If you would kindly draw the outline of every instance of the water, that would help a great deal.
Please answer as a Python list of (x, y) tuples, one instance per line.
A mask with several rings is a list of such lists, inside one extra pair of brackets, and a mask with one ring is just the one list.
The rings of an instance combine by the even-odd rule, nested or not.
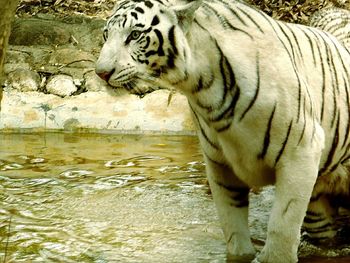
[[(205, 178), (203, 162), (196, 137), (174, 136), (89, 135), (55, 134), (0, 134), (0, 262), (94, 262), (98, 263), (119, 262), (226, 262), (225, 246), (221, 230)], [(268, 217), (268, 209), (271, 204), (272, 197), (270, 188), (258, 195), (252, 195), (252, 214), (250, 220), (254, 242), (259, 249), (262, 245), (266, 235), (266, 221)], [(305, 253), (310, 258), (304, 258), (301, 262), (330, 262)], [(304, 251), (311, 251), (308, 246)], [(331, 256), (342, 254), (337, 252)], [(335, 262), (341, 262), (339, 258)]]

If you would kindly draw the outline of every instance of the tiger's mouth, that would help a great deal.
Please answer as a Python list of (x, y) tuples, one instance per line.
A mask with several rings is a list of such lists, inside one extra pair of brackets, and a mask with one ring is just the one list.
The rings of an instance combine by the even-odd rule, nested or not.
[(135, 67), (129, 67), (123, 69), (118, 72), (115, 71), (115, 69), (111, 72), (108, 81), (107, 79), (108, 84), (112, 86), (112, 87), (121, 88), (125, 88), (130, 89), (130, 86), (132, 86), (133, 80), (134, 80), (136, 76), (136, 72), (134, 68)]
[(115, 91), (125, 90), (126, 91), (130, 94), (138, 95), (139, 96), (143, 96), (155, 90), (159, 89), (160, 88), (156, 85), (145, 82), (144, 80), (140, 78), (135, 74), (134, 75), (127, 79), (122, 80), (118, 79), (112, 79), (112, 78), (107, 82), (112, 90)]
[(143, 93), (141, 89), (139, 87), (141, 84), (137, 76), (137, 73), (134, 67), (128, 67), (123, 69), (116, 73), (114, 69), (111, 73), (109, 77), (106, 81), (109, 85), (111, 89), (116, 90), (125, 90), (129, 93), (131, 94), (135, 94), (139, 95)]
[(114, 80), (112, 79), (107, 82), (111, 88), (116, 89), (121, 89), (132, 90), (136, 85), (136, 81), (132, 79), (124, 81)]
[(108, 85), (109, 89), (107, 90), (113, 91), (112, 94), (121, 94), (120, 92), (126, 91), (127, 93), (136, 95), (143, 96), (153, 91), (161, 88), (165, 88), (159, 81), (158, 77), (151, 73), (140, 73), (136, 71), (134, 67), (128, 67), (123, 69), (118, 72), (114, 69), (111, 71), (107, 72), (96, 70), (96, 74), (102, 79), (105, 80)]

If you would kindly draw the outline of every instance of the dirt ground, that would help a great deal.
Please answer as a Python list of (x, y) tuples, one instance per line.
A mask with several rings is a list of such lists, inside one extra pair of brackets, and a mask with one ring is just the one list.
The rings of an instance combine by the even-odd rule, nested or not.
[(114, 4), (117, 0), (21, 0), (19, 5), (17, 9), (17, 16), (22, 17), (26, 17), (35, 16), (39, 14), (50, 14), (56, 16), (63, 17), (71, 15), (85, 15), (91, 17), (107, 17), (110, 12), (113, 8)]
[(288, 1), (282, 0), (249, 0), (249, 2), (256, 6), (263, 11), (269, 15), (277, 19), (289, 22), (307, 24), (309, 18), (311, 14), (320, 9), (330, 7), (337, 7), (345, 9), (350, 9), (350, 0), (292, 0)]
[[(21, 0), (16, 14), (20, 17), (26, 17), (44, 13), (59, 16), (68, 16), (74, 14), (81, 14), (92, 17), (107, 17), (117, 0)], [(251, 3), (275, 18), (290, 22), (307, 23), (309, 16), (314, 12), (322, 8), (334, 6), (350, 9), (350, 0), (293, 0), (289, 1), (273, 0), (247, 0)]]

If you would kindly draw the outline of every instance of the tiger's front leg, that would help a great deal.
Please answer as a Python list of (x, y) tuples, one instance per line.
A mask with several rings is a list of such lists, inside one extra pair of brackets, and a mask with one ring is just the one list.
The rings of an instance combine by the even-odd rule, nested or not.
[(294, 263), (298, 261), (297, 254), (300, 238), (300, 230), (317, 177), (320, 155), (320, 153), (314, 152), (303, 154), (303, 149), (288, 155), (281, 159), (276, 168), (276, 189), (274, 203), (269, 220), (267, 237), (265, 245), (263, 249), (254, 262), (267, 263)]
[(248, 209), (249, 199), (248, 201), (249, 188), (239, 180), (228, 166), (222, 165), (210, 160), (209, 158), (205, 158), (207, 166), (207, 175), (210, 187), (221, 223), (227, 245), (227, 248), (229, 256), (235, 258), (250, 259), (254, 258), (255, 253), (255, 249), (252, 244), (250, 238), (250, 234), (248, 226)]

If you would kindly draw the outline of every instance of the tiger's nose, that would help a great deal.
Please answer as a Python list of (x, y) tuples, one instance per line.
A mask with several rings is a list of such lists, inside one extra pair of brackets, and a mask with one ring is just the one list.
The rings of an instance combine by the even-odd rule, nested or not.
[(107, 82), (108, 82), (108, 81), (113, 74), (115, 70), (114, 69), (111, 71), (101, 71), (96, 68), (95, 71), (95, 72), (99, 77)]

